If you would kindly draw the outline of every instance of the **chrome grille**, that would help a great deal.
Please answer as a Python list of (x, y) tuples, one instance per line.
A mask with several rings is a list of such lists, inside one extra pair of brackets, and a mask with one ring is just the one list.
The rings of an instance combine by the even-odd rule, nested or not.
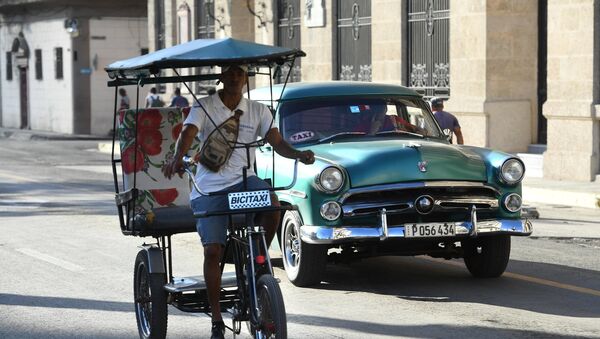
[[(468, 212), (474, 205), (481, 214), (490, 214), (498, 209), (499, 192), (494, 188), (481, 183), (467, 182), (426, 182), (421, 183), (415, 183), (391, 185), (382, 185), (374, 187), (353, 189), (348, 192), (340, 199), (345, 217), (376, 216), (384, 207), (389, 215), (399, 214), (405, 217), (399, 216), (403, 221), (412, 220), (459, 219), (468, 217)], [(433, 198), (435, 206), (430, 214), (413, 218), (408, 216), (417, 213), (414, 207), (415, 201), (424, 194)]]

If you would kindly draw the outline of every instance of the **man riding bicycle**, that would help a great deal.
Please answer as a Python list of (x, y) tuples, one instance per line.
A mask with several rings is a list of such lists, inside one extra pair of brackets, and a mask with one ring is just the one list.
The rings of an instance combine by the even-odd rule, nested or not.
[[(264, 137), (277, 153), (286, 158), (297, 159), (306, 164), (312, 164), (315, 156), (311, 150), (302, 151), (296, 150), (283, 139), (277, 128), (272, 126), (272, 115), (267, 106), (244, 98), (242, 94), (247, 81), (247, 66), (223, 66), (220, 80), (224, 88), (209, 96), (201, 99), (194, 105), (185, 121), (175, 147), (173, 158), (163, 166), (163, 174), (169, 179), (177, 173), (181, 173), (183, 165), (182, 159), (191, 146), (196, 134), (204, 145), (210, 142), (211, 133), (217, 133), (224, 139), (229, 132), (233, 132), (233, 141), (246, 144), (252, 143), (260, 137)], [(226, 241), (227, 223), (227, 216), (212, 216), (197, 219), (197, 230), (204, 248), (204, 276), (207, 288), (208, 298), (212, 313), (212, 330), (211, 338), (223, 338), (225, 329), (219, 304), (221, 280), (220, 263)], [(232, 152), (220, 158), (224, 163), (215, 165), (214, 159), (200, 159), (195, 176), (198, 186), (206, 193), (222, 191), (259, 190), (269, 189), (269, 185), (257, 177), (252, 168), (248, 169), (247, 187), (243, 187), (243, 168), (254, 163), (254, 152), (249, 152), (250, 160), (246, 148), (234, 148)], [(190, 197), (191, 205), (194, 212), (224, 210), (228, 208), (227, 195), (202, 195), (194, 189)], [(267, 245), (271, 243), (280, 221), (280, 212), (259, 213), (257, 223), (265, 228)], [(237, 126), (237, 130), (225, 129), (220, 132), (214, 130), (219, 126), (228, 124), (232, 119), (236, 120), (232, 126)], [(273, 206), (280, 206), (277, 197), (272, 192), (271, 201)], [(210, 153), (201, 152), (201, 156)], [(210, 114), (209, 120), (206, 113)]]

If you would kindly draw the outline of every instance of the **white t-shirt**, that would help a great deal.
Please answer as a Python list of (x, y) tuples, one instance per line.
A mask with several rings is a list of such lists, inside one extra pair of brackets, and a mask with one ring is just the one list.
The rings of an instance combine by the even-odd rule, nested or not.
[[(233, 111), (225, 106), (217, 93), (210, 96), (199, 99), (199, 103), (204, 107), (216, 125), (212, 123), (198, 103), (194, 104), (184, 124), (192, 124), (198, 128), (198, 136), (202, 145), (213, 130), (230, 117), (238, 110), (244, 111), (240, 118), (240, 126), (237, 143), (250, 143), (256, 141), (259, 137), (265, 137), (267, 133), (272, 127), (272, 116), (268, 107), (260, 103), (243, 98)], [(245, 148), (236, 148), (226, 164), (222, 166), (219, 172), (213, 172), (199, 164), (195, 176), (196, 181), (202, 191), (207, 193), (222, 190), (227, 187), (243, 181), (242, 168), (248, 165)], [(253, 165), (255, 160), (254, 149), (250, 149), (250, 168), (247, 176), (254, 175)], [(194, 199), (201, 195), (193, 189), (189, 199)]]

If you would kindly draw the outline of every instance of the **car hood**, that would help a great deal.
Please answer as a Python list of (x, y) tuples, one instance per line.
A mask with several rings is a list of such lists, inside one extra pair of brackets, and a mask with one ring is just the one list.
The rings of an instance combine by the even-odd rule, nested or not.
[[(346, 170), (350, 178), (351, 187), (361, 187), (373, 185), (403, 182), (437, 180), (486, 181), (486, 165), (480, 156), (469, 150), (454, 145), (433, 141), (421, 140), (375, 139), (368, 142), (363, 141), (359, 142), (347, 141), (316, 145), (310, 147), (316, 156), (327, 162), (340, 165)], [(424, 162), (425, 171), (421, 170)]]

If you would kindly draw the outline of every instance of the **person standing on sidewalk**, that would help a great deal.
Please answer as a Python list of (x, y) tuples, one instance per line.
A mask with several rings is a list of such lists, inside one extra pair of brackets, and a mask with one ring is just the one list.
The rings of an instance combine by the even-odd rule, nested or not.
[(156, 107), (163, 107), (164, 103), (160, 97), (157, 93), (157, 91), (156, 87), (151, 87), (150, 92), (146, 98), (146, 103), (145, 108)]
[(119, 102), (119, 110), (125, 109), (129, 109), (130, 107), (130, 101), (129, 97), (128, 97), (125, 89), (124, 88), (120, 88), (119, 91), (119, 97), (120, 95)]
[(181, 94), (180, 88), (176, 88), (174, 92), (174, 95), (171, 102), (170, 107), (188, 107), (189, 105), (189, 101), (184, 97)]
[(443, 98), (435, 97), (431, 99), (431, 107), (435, 118), (445, 134), (450, 136), (450, 142), (452, 142), (452, 134), (456, 135), (457, 144), (464, 144), (463, 136), (462, 134), (460, 125), (456, 117), (452, 114), (444, 110)]

